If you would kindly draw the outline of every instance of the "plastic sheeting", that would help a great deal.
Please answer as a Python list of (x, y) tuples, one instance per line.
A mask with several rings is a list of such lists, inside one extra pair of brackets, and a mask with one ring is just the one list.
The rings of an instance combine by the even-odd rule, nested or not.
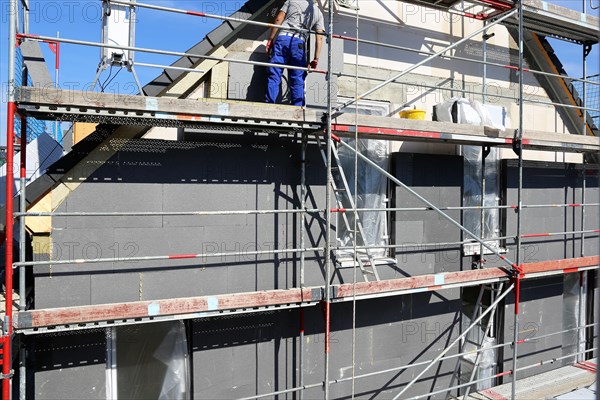
[[(496, 382), (493, 377), (496, 373), (497, 367), (497, 349), (492, 348), (497, 342), (496, 334), (497, 309), (482, 319), (477, 325), (467, 332), (465, 343), (463, 350), (465, 352), (475, 351), (478, 347), (482, 350), (478, 353), (470, 353), (466, 354), (461, 357), (461, 379), (465, 382), (469, 382), (475, 365), (477, 363), (477, 369), (473, 379), (482, 381), (471, 386), (471, 391), (481, 390), (494, 386)], [(467, 287), (462, 289), (463, 311), (463, 329), (466, 329), (473, 321), (472, 317), (476, 318), (480, 313), (485, 311), (493, 301), (495, 297), (492, 291), (486, 290), (479, 287)], [(479, 304), (477, 303), (480, 293), (482, 296)], [(487, 337), (485, 334), (488, 329)], [(480, 290), (484, 290), (483, 294)], [(477, 310), (477, 314), (473, 313)]]
[[(580, 325), (579, 309), (580, 295), (580, 279), (579, 274), (564, 274), (563, 291), (563, 330), (572, 330), (563, 333), (562, 342), (562, 352), (564, 356), (586, 350), (585, 348), (577, 350), (578, 338), (580, 334), (584, 334), (584, 330), (574, 330)], [(576, 356), (563, 359), (563, 365), (568, 365), (576, 361)]]
[(477, 370), (472, 380), (482, 380), (472, 385), (471, 392), (489, 388), (495, 386), (495, 371), (497, 355), (497, 349), (492, 347), (497, 344), (496, 338), (487, 337), (482, 340), (481, 350), (479, 353), (475, 352), (476, 348), (473, 344), (469, 343), (465, 346), (464, 351), (467, 352), (472, 351), (472, 353), (466, 355), (461, 358), (461, 381), (467, 382), (471, 380), (471, 375), (476, 362), (477, 364)]
[(168, 366), (162, 382), (159, 400), (182, 399), (189, 399), (188, 386), (189, 373), (188, 352), (185, 328), (184, 324), (179, 320), (168, 332), (159, 346), (153, 354), (154, 358)]
[[(498, 179), (500, 164), (500, 156), (497, 148), (491, 148), (489, 153), (485, 159), (485, 172), (482, 167), (483, 148), (479, 146), (462, 146), (462, 153), (464, 161), (464, 179), (463, 206), (480, 206), (482, 202), (482, 173), (485, 177), (485, 193), (483, 193), (483, 206), (498, 206), (499, 190), (499, 183)], [(477, 101), (471, 101), (467, 99), (456, 97), (435, 106), (438, 121), (452, 122), (466, 124), (490, 126), (499, 129), (504, 129), (504, 125), (492, 119), (485, 106)], [(499, 209), (485, 209), (483, 213), (483, 233), (481, 219), (481, 210), (463, 210), (463, 223), (466, 228), (477, 236), (486, 239), (499, 235)], [(498, 246), (497, 241), (490, 244)], [(490, 252), (485, 248), (483, 252)]]
[[(357, 193), (356, 208), (386, 209), (387, 178), (363, 160), (358, 159)], [(363, 211), (358, 214), (364, 230), (366, 245), (371, 246), (385, 246), (387, 242), (387, 218), (385, 212), (373, 211)], [(388, 142), (379, 140), (358, 139), (358, 151), (385, 170), (389, 170), (389, 149)], [(343, 170), (347, 180), (350, 191), (350, 196), (354, 196), (355, 160), (355, 153), (344, 146), (339, 151), (340, 166)], [(345, 224), (341, 219), (341, 215), (338, 215), (338, 241), (341, 246), (352, 246), (352, 240)], [(375, 257), (386, 257), (386, 249), (373, 249), (370, 253)], [(346, 213), (350, 228), (354, 226), (354, 213)], [(347, 143), (355, 149), (355, 139), (343, 139)], [(340, 187), (342, 183), (336, 182), (336, 186)], [(360, 238), (356, 245), (362, 245)], [(349, 204), (344, 204), (344, 207), (349, 207)]]
[(162, 400), (186, 400), (190, 398), (190, 384), (188, 348), (185, 327), (182, 321), (174, 321), (117, 328), (115, 339), (116, 343), (116, 362), (117, 388), (118, 398), (135, 399), (147, 399), (152, 398)]
[[(482, 189), (482, 161), (483, 151), (482, 147), (474, 146), (463, 146), (464, 174), (463, 206), (477, 206), (481, 205)], [(463, 222), (465, 227), (477, 236), (486, 239), (499, 235), (499, 209), (485, 209), (483, 213), (483, 234), (481, 231), (482, 226), (481, 221), (481, 210), (464, 210), (463, 215)], [(498, 149), (492, 147), (489, 153), (485, 159), (485, 192), (483, 198), (483, 206), (498, 206), (499, 183), (498, 179), (500, 159)]]

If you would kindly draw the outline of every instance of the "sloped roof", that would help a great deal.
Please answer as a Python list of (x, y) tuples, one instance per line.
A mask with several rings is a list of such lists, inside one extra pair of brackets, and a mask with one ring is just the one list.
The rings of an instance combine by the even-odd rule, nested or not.
[[(26, 153), (26, 179), (28, 184), (36, 180), (46, 172), (46, 170), (62, 156), (62, 146), (47, 133), (44, 132), (31, 142), (27, 144)], [(5, 164), (0, 169), (0, 204), (5, 204), (6, 173), (7, 165)], [(14, 171), (19, 171), (21, 151), (15, 154), (13, 165)], [(12, 182), (15, 194), (19, 189), (19, 178), (17, 174)]]

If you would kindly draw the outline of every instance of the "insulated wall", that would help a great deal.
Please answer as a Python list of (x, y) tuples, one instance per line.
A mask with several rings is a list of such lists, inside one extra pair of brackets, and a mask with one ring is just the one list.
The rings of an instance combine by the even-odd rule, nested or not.
[[(579, 273), (522, 281), (519, 323), (519, 340), (575, 328), (578, 324)], [(582, 198), (583, 176), (586, 184), (585, 203), (597, 203), (600, 195), (598, 181), (598, 166), (590, 165), (585, 172), (581, 165), (555, 163), (527, 162), (524, 164), (522, 201), (524, 205), (581, 204)], [(518, 346), (518, 368), (553, 358), (566, 357), (556, 363), (537, 368), (532, 368), (518, 374), (519, 378), (536, 374), (573, 361), (575, 357), (568, 357), (577, 351), (576, 331), (529, 341)], [(540, 234), (582, 231), (582, 207), (564, 207), (524, 208), (522, 212), (522, 234)], [(581, 233), (523, 238), (522, 263), (581, 257)], [(503, 162), (503, 174), (504, 204), (517, 204), (518, 167), (513, 160)], [(512, 294), (507, 297), (504, 322), (504, 342), (513, 341), (514, 298)], [(585, 210), (585, 220), (583, 229), (598, 229), (599, 213), (598, 206), (587, 206)], [(598, 233), (586, 233), (584, 255), (599, 255), (599, 244)], [(515, 235), (517, 215), (514, 209), (507, 209), (504, 214), (503, 222), (506, 235)], [(503, 358), (505, 371), (512, 369), (512, 350), (506, 347)], [(506, 240), (509, 258), (516, 262), (515, 239)]]
[[(195, 399), (229, 399), (268, 393), (299, 386), (300, 309), (291, 309), (252, 314), (208, 318), (186, 321), (191, 390)], [(396, 368), (396, 370), (365, 378), (356, 378), (355, 391), (357, 396), (391, 398), (420, 373), (425, 364), (398, 371), (397, 367), (433, 360), (460, 332), (461, 308), (459, 289), (357, 301), (355, 347), (356, 355), (355, 376)], [(155, 364), (159, 369), (161, 358), (152, 347), (145, 348), (148, 335), (141, 335), (137, 345), (132, 335), (125, 334), (133, 329), (152, 333), (153, 339), (161, 331), (160, 326), (171, 322), (109, 328), (109, 332), (99, 330), (34, 336), (30, 342), (30, 348), (34, 355), (29, 379), (35, 386), (35, 394), (27, 397), (42, 399), (103, 399), (110, 388), (117, 394), (117, 388), (106, 379), (115, 375), (119, 393), (134, 388), (134, 383), (143, 380), (138, 374)], [(331, 398), (340, 399), (348, 398), (351, 393), (352, 359), (352, 302), (331, 304), (330, 379), (341, 381), (331, 385)], [(321, 305), (305, 308), (304, 366), (304, 382), (309, 385), (322, 381), (324, 360), (324, 321)], [(406, 397), (448, 388), (456, 360), (449, 360), (432, 367), (407, 391)], [(116, 344), (112, 361), (107, 362), (106, 356), (111, 351), (107, 342), (111, 329), (116, 329)], [(322, 387), (318, 386), (306, 391), (305, 398), (322, 398)], [(445, 394), (437, 394), (432, 399), (445, 399)], [(153, 371), (152, 377), (161, 376), (159, 371)], [(135, 359), (146, 361), (137, 365)], [(448, 355), (457, 353), (455, 348)], [(121, 378), (130, 378), (124, 383)]]
[[(97, 304), (287, 288), (299, 285), (299, 253), (268, 254), (269, 251), (300, 247), (300, 214), (244, 215), (112, 217), (54, 217), (52, 221), (51, 242), (45, 250), (52, 259), (65, 261), (154, 256), (201, 253), (207, 256), (188, 260), (121, 261), (84, 264), (69, 263), (63, 265), (39, 266), (34, 269), (36, 308)], [(154, 212), (250, 210), (288, 210), (300, 207), (300, 145), (289, 139), (231, 135), (224, 141), (221, 134), (218, 142), (212, 135), (197, 134), (196, 141), (176, 142), (154, 140), (110, 141), (117, 152), (83, 181), (79, 183), (81, 169), (76, 167), (65, 180), (78, 183), (55, 211)], [(324, 165), (314, 145), (307, 150), (307, 208), (324, 207)], [(324, 213), (312, 213), (307, 216), (306, 247), (323, 247)], [(306, 285), (317, 285), (323, 282), (322, 250), (306, 253)], [(89, 159), (81, 168), (91, 167), (100, 161)], [(226, 256), (222, 253), (241, 253), (234, 256)], [(34, 249), (36, 255), (44, 252)], [(253, 254), (261, 250), (266, 254)]]
[[(298, 337), (300, 322), (299, 309), (252, 315), (196, 320), (191, 325), (194, 398), (229, 399), (268, 393), (298, 386), (300, 343)], [(429, 360), (438, 355), (459, 332), (460, 310), (459, 290), (454, 289), (437, 293), (425, 293), (396, 297), (381, 298), (357, 302), (356, 315), (356, 353), (355, 376)], [(331, 328), (330, 379), (342, 381), (331, 385), (331, 398), (340, 399), (349, 398), (351, 394), (352, 360), (352, 303), (333, 303), (331, 310)], [(309, 385), (322, 382), (324, 374), (324, 324), (321, 306), (305, 308), (304, 373), (304, 384)], [(425, 367), (420, 366), (355, 380), (355, 395), (361, 398), (392, 398)], [(432, 368), (406, 393), (407, 397), (448, 387), (455, 363), (450, 360)], [(321, 385), (306, 391), (304, 397), (308, 399), (323, 398)], [(440, 394), (431, 399), (443, 399), (446, 395)]]
[[(170, 211), (189, 210), (280, 209), (298, 207), (300, 146), (285, 139), (231, 137), (227, 143), (211, 141), (208, 136), (200, 136), (193, 142), (134, 141), (122, 146), (114, 156), (68, 196), (58, 211), (99, 211), (98, 198), (102, 198), (101, 210)], [(88, 304), (219, 293), (230, 293), (296, 285), (298, 261), (292, 255), (233, 260), (221, 257), (190, 261), (158, 261), (36, 267), (36, 304), (38, 308), (62, 305)], [(246, 396), (297, 386), (299, 381), (299, 310), (283, 310), (266, 313), (196, 320), (187, 323), (192, 391), (196, 398), (228, 398)], [(271, 240), (294, 247), (299, 245), (297, 217), (278, 216), (176, 217), (63, 217), (53, 219), (52, 241), (58, 245), (80, 251), (87, 242), (107, 250), (112, 244), (136, 243), (140, 256), (192, 251), (209, 243), (218, 245), (218, 251), (237, 251), (235, 243), (260, 243)], [(356, 326), (356, 375), (432, 360), (460, 332), (461, 310), (460, 290), (452, 290), (366, 300), (357, 303)], [(348, 302), (331, 304), (331, 379), (351, 378), (352, 354), (352, 305)], [(304, 358), (305, 384), (323, 380), (324, 323), (321, 306), (306, 308)], [(356, 380), (356, 392), (363, 396), (394, 396), (425, 367), (420, 366)], [(323, 163), (315, 148), (309, 145), (307, 160), (308, 208), (322, 207), (324, 192)], [(429, 370), (407, 393), (413, 395), (448, 387), (455, 361), (448, 361)], [(307, 254), (306, 285), (323, 285), (323, 275), (320, 254)], [(37, 371), (32, 378), (36, 383), (50, 381), (59, 386), (70, 381), (69, 372), (78, 362), (61, 370)], [(322, 246), (323, 219), (320, 213), (308, 219), (307, 246)], [(86, 377), (81, 384), (93, 379), (106, 387), (105, 361), (98, 358), (98, 372), (94, 365), (81, 368)], [(452, 204), (460, 202), (461, 160), (453, 160), (456, 168), (451, 171)], [(332, 386), (332, 399), (350, 396), (350, 380)], [(52, 354), (54, 344), (35, 338), (32, 343), (46, 354)], [(322, 397), (319, 387), (307, 391), (306, 398)], [(73, 341), (89, 341), (85, 333), (72, 333)], [(404, 276), (403, 272), (390, 268), (385, 270), (388, 276)], [(68, 354), (56, 353), (55, 365), (61, 365)], [(427, 189), (431, 182), (415, 181), (414, 185)], [(95, 342), (105, 349), (106, 337), (100, 336)], [(36, 398), (54, 399), (40, 390)], [(71, 357), (83, 357), (75, 351)]]
[(26, 399), (61, 399), (65, 400), (102, 399), (107, 399), (106, 388), (106, 332), (102, 329), (79, 332), (64, 332), (34, 336), (31, 340), (27, 337), (28, 361), (27, 390)]
[[(397, 277), (411, 276), (445, 272), (461, 271), (463, 262), (460, 244), (441, 245), (437, 243), (456, 243), (462, 240), (462, 232), (434, 210), (426, 211), (398, 211), (393, 213), (393, 230), (394, 244), (400, 246), (395, 251), (397, 263)], [(438, 207), (458, 207), (462, 205), (463, 171), (463, 157), (456, 156), (398, 153), (394, 153), (392, 159), (395, 177), (432, 203)], [(400, 186), (394, 186), (394, 208), (422, 208), (428, 205)], [(443, 211), (457, 222), (461, 223), (461, 211), (457, 210)]]
[[(171, 211), (184, 210), (285, 209), (299, 207), (299, 144), (291, 139), (232, 136), (227, 143), (199, 133), (194, 142), (133, 141), (128, 143), (66, 198), (59, 211), (99, 211), (98, 198), (102, 198), (101, 210)], [(344, 399), (351, 395), (353, 339), (355, 344), (355, 376), (391, 369), (395, 370), (355, 380), (356, 397), (392, 398), (426, 366), (396, 369), (403, 365), (413, 365), (433, 359), (451, 343), (464, 327), (467, 297), (457, 288), (444, 290), (361, 300), (356, 303), (356, 330), (354, 339), (352, 302), (331, 304), (330, 379), (339, 381), (331, 386), (331, 398)], [(36, 267), (35, 307), (129, 301), (291, 287), (298, 284), (298, 259), (292, 255), (243, 257), (220, 257), (189, 261), (160, 261)], [(237, 398), (291, 388), (300, 385), (300, 309), (286, 309), (243, 315), (186, 320), (190, 382), (193, 398)], [(202, 216), (54, 218), (51, 240), (65, 248), (78, 249), (113, 245), (135, 242), (140, 256), (196, 251), (210, 244), (215, 252), (244, 250), (235, 243), (252, 243), (251, 251), (268, 240), (277, 248), (299, 246), (299, 217), (280, 214), (265, 216)], [(107, 386), (106, 334), (105, 330), (34, 336), (27, 347), (35, 354), (30, 380), (37, 399), (104, 398)], [(471, 257), (462, 257), (460, 244), (429, 248), (426, 244), (464, 240), (459, 230), (433, 211), (393, 211), (393, 243), (410, 245), (396, 251), (397, 266), (381, 269), (384, 279), (471, 269)], [(394, 154), (392, 171), (398, 178), (437, 206), (461, 206), (464, 162), (460, 156)], [(569, 282), (560, 276), (523, 281), (519, 339), (563, 330), (570, 326), (567, 301)], [(577, 203), (581, 198), (577, 167), (557, 164), (528, 164), (525, 169), (524, 200), (526, 204)], [(323, 381), (324, 321), (321, 305), (305, 307), (303, 355), (304, 384), (311, 385)], [(523, 232), (578, 230), (578, 209), (561, 208), (525, 210)], [(575, 235), (533, 241), (537, 247), (526, 250), (524, 262), (580, 256), (579, 238)], [(573, 338), (559, 335), (519, 345), (519, 367), (563, 355)], [(309, 145), (307, 160), (308, 208), (322, 207), (325, 191), (322, 159), (314, 147)], [(408, 397), (449, 387), (457, 358), (434, 366), (403, 396)], [(321, 253), (307, 253), (306, 285), (323, 285)], [(514, 163), (503, 164), (503, 204), (514, 204), (516, 191)], [(324, 224), (321, 212), (308, 219), (307, 246), (322, 246)], [(512, 299), (510, 295), (499, 318), (500, 342), (512, 341)], [(393, 207), (424, 207), (423, 203), (404, 189), (394, 187)], [(586, 202), (593, 202), (599, 193), (596, 175), (587, 176)], [(499, 372), (511, 369), (511, 349), (499, 353)], [(515, 232), (513, 209), (506, 211), (501, 222), (507, 232)], [(585, 246), (586, 255), (598, 254), (598, 236), (589, 235)], [(306, 390), (305, 398), (322, 398), (321, 386)], [(599, 213), (591, 206), (586, 211), (592, 228)], [(508, 257), (514, 258), (514, 242), (507, 241)], [(460, 210), (448, 211), (449, 216), (460, 222)], [(489, 255), (488, 265), (502, 265)], [(518, 377), (543, 371), (539, 367)], [(352, 278), (349, 269), (344, 282)], [(445, 392), (431, 398), (445, 398)], [(447, 355), (457, 354), (456, 346)]]

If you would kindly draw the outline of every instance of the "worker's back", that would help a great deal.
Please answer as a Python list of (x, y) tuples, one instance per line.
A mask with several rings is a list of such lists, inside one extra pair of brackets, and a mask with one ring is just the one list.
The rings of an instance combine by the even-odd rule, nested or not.
[(319, 8), (314, 4), (313, 0), (289, 0), (282, 6), (281, 11), (285, 12), (286, 16), (282, 26), (284, 26), (296, 29), (304, 29), (311, 30), (318, 26), (321, 30), (324, 25), (323, 20), (323, 16)]

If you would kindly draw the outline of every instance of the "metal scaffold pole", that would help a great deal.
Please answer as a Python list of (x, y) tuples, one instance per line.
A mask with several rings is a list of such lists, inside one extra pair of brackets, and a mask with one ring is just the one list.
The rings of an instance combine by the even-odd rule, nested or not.
[(14, 174), (13, 164), (14, 160), (14, 125), (16, 112), (15, 97), (16, 42), (18, 6), (17, 0), (10, 0), (9, 4), (8, 67), (8, 93), (6, 143), (6, 195), (5, 218), (6, 225), (5, 234), (5, 318), (3, 322), (2, 375), (2, 398), (9, 400), (11, 396), (11, 383), (12, 373), (11, 364), (12, 356), (11, 352), (13, 327), (12, 314), (13, 303), (12, 299), (13, 291), (13, 189), (12, 183)]
[[(27, 212), (26, 193), (27, 165), (27, 118), (21, 115), (20, 166), (20, 175), (19, 210), (22, 214)], [(20, 400), (25, 400), (27, 392), (27, 349), (24, 341), (26, 336), (21, 335), (19, 342), (19, 396)], [(19, 219), (19, 262), (26, 262), (26, 217), (22, 215)], [(25, 311), (27, 303), (26, 292), (26, 267), (19, 267), (19, 311)], [(28, 5), (23, 2), (23, 32), (29, 34), (29, 14)], [(28, 70), (23, 60), (21, 86), (27, 86), (28, 82)], [(60, 45), (57, 43), (55, 84), (58, 88), (58, 75), (59, 51)], [(55, 134), (58, 135), (58, 120), (55, 123)]]
[(519, 0), (518, 5), (518, 22), (519, 38), (518, 49), (519, 53), (518, 88), (519, 109), (518, 136), (518, 175), (517, 210), (516, 256), (517, 270), (513, 271), (515, 280), (514, 312), (513, 327), (513, 348), (512, 371), (511, 398), (516, 400), (517, 369), (519, 324), (519, 309), (521, 282), (521, 276), (520, 267), (522, 260), (522, 251), (521, 247), (522, 243), (521, 227), (522, 223), (522, 212), (523, 168), (523, 148), (522, 144), (523, 134), (523, 119), (524, 115), (523, 90), (524, 41), (523, 28), (523, 0)]
[[(434, 52), (428, 51), (421, 49), (415, 49), (403, 46), (395, 45), (387, 43), (368, 40), (336, 34), (332, 37), (348, 41), (355, 42), (387, 48), (428, 56), (435, 54)], [(483, 60), (484, 61), (477, 60), (470, 58), (453, 55), (445, 55), (444, 58), (446, 59), (464, 61), (470, 63), (476, 63), (485, 66), (492, 66), (507, 69), (512, 69), (516, 71), (517, 67), (505, 64)], [(524, 68), (524, 71), (537, 75), (562, 78), (563, 75), (527, 68)], [(569, 79), (575, 82), (583, 82), (585, 79), (573, 77), (569, 77)], [(596, 85), (600, 85), (600, 83), (591, 81), (587, 81), (588, 84)], [(494, 34), (487, 35), (485, 33), (483, 37), (491, 38)], [(487, 20), (482, 21), (487, 24)], [(499, 95), (494, 94), (494, 98)]]
[[(583, 80), (582, 84), (581, 103), (582, 108), (581, 113), (583, 117), (582, 135), (587, 135), (587, 110), (585, 109), (587, 100), (587, 66), (588, 46), (584, 44), (582, 47), (582, 76)], [(582, 159), (583, 163), (581, 186), (581, 241), (581, 257), (585, 256), (585, 222), (585, 200), (586, 178), (587, 171), (586, 166), (587, 161), (586, 158), (587, 154), (583, 153)], [(586, 291), (587, 287), (587, 272), (581, 272), (579, 275), (579, 313), (578, 324), (582, 325), (586, 322), (586, 317), (583, 304), (585, 298), (587, 299)], [(577, 350), (580, 351), (586, 347), (586, 331), (577, 332)], [(587, 10), (587, 0), (582, 0), (582, 12), (585, 14)], [(579, 357), (579, 361), (584, 361), (587, 355), (583, 354)]]
[(279, 28), (292, 29), (297, 32), (307, 33), (322, 34), (309, 29), (293, 28), (286, 26), (278, 25), (271, 23), (260, 22), (242, 18), (238, 18), (231, 16), (226, 16), (190, 10), (173, 8), (174, 7), (167, 7), (133, 1), (127, 1), (111, 0), (111, 3), (118, 5), (143, 8), (170, 13), (181, 14), (197, 17), (221, 20), (239, 24), (244, 24), (263, 27), (266, 28)]
[[(128, 46), (118, 46), (121, 50), (169, 56), (188, 57), (209, 60), (249, 65), (269, 67), (283, 67), (290, 69), (304, 71), (314, 73), (326, 74), (327, 71), (292, 65), (274, 64), (264, 62), (214, 56), (184, 52), (161, 50)], [(18, 34), (18, 40), (27, 39), (44, 42), (48, 41), (67, 44), (104, 48), (111, 48), (112, 44), (107, 44), (95, 42), (54, 37), (48, 36), (25, 34)]]
[[(19, 209), (22, 213), (26, 212), (26, 165), (27, 147), (27, 118), (21, 115), (20, 146), (20, 176)], [(25, 400), (26, 388), (26, 350), (22, 341), (23, 335), (19, 343), (19, 398)], [(26, 311), (26, 267), (22, 266), (18, 268), (19, 276), (19, 311)], [(26, 232), (25, 227), (26, 217), (22, 216), (19, 219), (19, 262), (26, 262)], [(28, 73), (25, 65), (23, 62), (22, 75), (22, 84), (26, 85)]]
[[(307, 136), (305, 132), (301, 132), (301, 173), (300, 204), (301, 213), (300, 214), (300, 247), (302, 250), (300, 254), (300, 271), (299, 286), (304, 289), (305, 283), (305, 252), (306, 220), (306, 214), (305, 210), (306, 206), (306, 160)], [(299, 315), (300, 319), (299, 324), (299, 382), (300, 387), (304, 386), (304, 363), (305, 317), (304, 308), (299, 308)], [(304, 392), (300, 391), (298, 395), (299, 399), (303, 399)]]
[[(586, 108), (587, 98), (587, 66), (588, 46), (584, 44), (582, 47), (582, 76), (583, 80), (582, 85), (581, 108), (582, 118), (582, 135), (587, 135), (587, 112)], [(585, 212), (586, 190), (586, 162), (587, 154), (583, 153), (582, 161), (583, 163), (582, 173), (581, 218), (581, 236), (580, 253), (582, 257), (585, 256)], [(587, 278), (588, 274), (584, 271), (579, 273), (579, 298), (578, 321), (579, 325), (585, 323), (586, 319), (584, 308), (584, 303), (587, 299), (586, 291), (587, 287)], [(577, 332), (577, 350), (580, 351), (585, 348), (586, 340), (586, 330)], [(587, 1), (583, 0), (582, 5), (582, 10), (584, 14), (586, 13)], [(584, 361), (586, 358), (586, 354), (582, 354), (578, 357), (578, 361)]]
[[(356, 353), (356, 305), (357, 307), (356, 297), (357, 269), (362, 261), (358, 254), (356, 235), (358, 231), (358, 220), (359, 216), (356, 207), (358, 207), (358, 141), (358, 121), (359, 105), (356, 101), (354, 109), (354, 124), (355, 128), (354, 139), (355, 148), (354, 155), (354, 205), (355, 209), (353, 212), (353, 233), (355, 240), (353, 240), (353, 250), (354, 260), (353, 264), (352, 297), (352, 342), (351, 346), (352, 354), (351, 377), (351, 399), (355, 398)], [(359, 43), (355, 42), (355, 77), (354, 86), (355, 96), (358, 96)], [(359, 0), (356, 0), (355, 27), (356, 37), (359, 37), (359, 24), (360, 20), (359, 13)], [(365, 247), (369, 244), (364, 242)]]
[[(524, 99), (525, 102), (533, 104), (538, 104), (548, 106), (556, 106), (569, 109), (584, 110), (590, 112), (598, 112), (600, 109), (589, 107), (584, 107), (556, 102), (536, 100), (534, 99)], [(414, 87), (418, 87), (431, 89), (435, 89), (441, 91), (452, 92), (457, 89), (445, 87), (438, 85), (430, 85), (420, 82), (408, 81), (410, 82), (395, 81), (394, 83), (400, 85), (408, 85)], [(360, 75), (358, 79), (376, 82), (382, 82), (386, 79), (373, 75)], [(495, 93), (493, 97), (496, 99), (518, 100), (517, 96), (511, 96)], [(354, 77), (354, 74), (339, 72), (335, 72), (336, 76), (349, 77)], [(478, 94), (474, 89), (463, 88), (463, 92), (472, 94), (474, 96)], [(594, 82), (587, 82), (587, 84), (591, 84)], [(547, 76), (551, 74), (543, 74)], [(574, 81), (577, 79), (571, 79)]]
[[(587, 58), (589, 49), (587, 44), (582, 44), (582, 76), (583, 80), (582, 84), (582, 88), (581, 105), (584, 108), (581, 110), (582, 116), (582, 135), (587, 135), (587, 110), (585, 110), (586, 104), (586, 94), (587, 64)], [(583, 14), (587, 13), (586, 12), (586, 0), (583, 0), (582, 9)], [(584, 163), (585, 161), (585, 153), (584, 155)]]
[(331, 74), (333, 62), (332, 51), (333, 15), (333, 1), (328, 1), (328, 21), (327, 44), (328, 49), (327, 68), (327, 116), (326, 133), (327, 137), (326, 156), (326, 172), (327, 178), (325, 200), (326, 201), (325, 248), (324, 263), (325, 261), (325, 289), (324, 314), (325, 318), (324, 363), (324, 399), (329, 400), (330, 392), (329, 374), (330, 360), (330, 322), (331, 288), (331, 251), (330, 247), (331, 243), (331, 188), (333, 180), (332, 173), (332, 123), (331, 116), (333, 107), (332, 98), (332, 74)]
[(30, 20), (29, 15), (29, 0), (21, 0), (21, 1), (23, 8), (23, 32), (28, 33), (29, 33)]
[[(128, 216), (198, 216), (253, 215), (257, 214), (261, 215), (270, 214), (301, 214), (304, 210), (298, 209), (291, 209), (287, 210), (237, 210), (221, 211), (177, 211), (173, 212), (165, 211), (131, 212), (28, 212), (24, 215), (18, 211), (14, 216), (45, 217), (87, 217), (96, 216), (105, 217)], [(600, 203), (566, 203), (564, 204), (538, 204), (522, 205), (522, 209), (531, 208), (563, 208), (588, 207), (599, 207)], [(516, 209), (518, 205), (514, 205), (476, 206), (460, 206), (438, 207), (438, 209), (446, 211), (469, 210)], [(383, 210), (378, 208), (356, 208), (357, 211), (371, 211), (388, 212), (397, 211), (404, 212), (435, 211), (430, 207), (396, 207)], [(304, 213), (309, 214), (317, 214), (326, 212), (324, 208), (314, 209), (305, 208)], [(345, 211), (353, 211), (353, 209), (345, 209)]]
[[(587, 272), (583, 271), (579, 275), (579, 297), (578, 324), (581, 325), (586, 322), (586, 316), (584, 303), (587, 299)], [(581, 243), (580, 246), (580, 253), (581, 257), (585, 257), (585, 206), (582, 204), (581, 211), (581, 219), (580, 223), (582, 232), (580, 238)], [(581, 203), (585, 205), (586, 197), (586, 176), (587, 172), (585, 155), (584, 153), (582, 173)], [(585, 349), (586, 339), (586, 331), (584, 330), (577, 333), (577, 347), (578, 351)], [(586, 357), (580, 357), (579, 361), (584, 361)]]

